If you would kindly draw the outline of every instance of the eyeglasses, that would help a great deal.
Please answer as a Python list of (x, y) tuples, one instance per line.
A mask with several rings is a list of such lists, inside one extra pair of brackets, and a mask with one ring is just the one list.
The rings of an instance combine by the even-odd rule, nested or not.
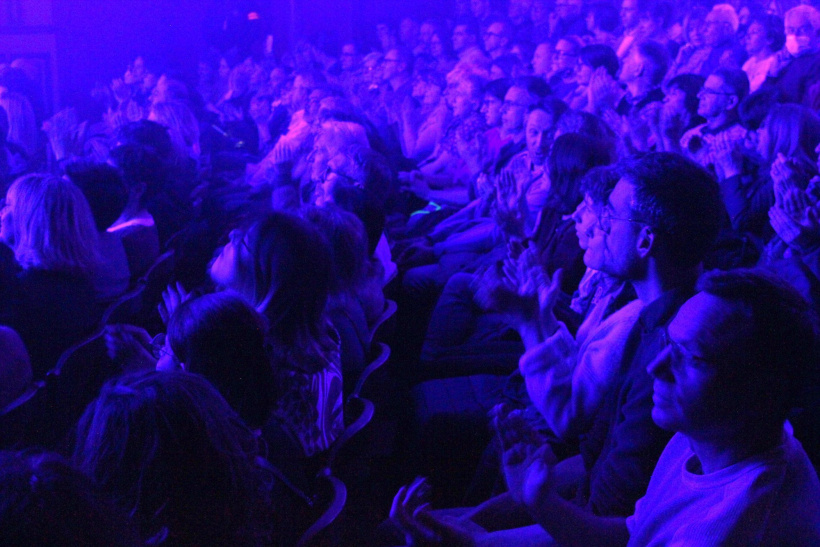
[(166, 348), (166, 334), (162, 333), (158, 333), (150, 342), (151, 352), (154, 358), (158, 360), (165, 356), (169, 357), (177, 368), (181, 366), (175, 354), (170, 350)]
[(605, 209), (599, 216), (598, 223), (599, 227), (604, 233), (609, 234), (612, 228), (612, 221), (619, 221), (640, 224), (646, 226), (650, 225), (644, 221), (636, 219), (619, 217), (612, 216), (611, 211)]
[(683, 368), (687, 366), (695, 366), (712, 365), (711, 361), (702, 356), (692, 353), (676, 341), (672, 340), (668, 332), (668, 328), (664, 328), (662, 332), (662, 337), (664, 345), (669, 351), (669, 355), (673, 365), (679, 368)]
[(333, 169), (332, 167), (328, 166), (322, 174), (321, 179), (323, 182), (327, 180), (330, 175), (333, 174), (339, 178), (344, 180), (352, 185), (358, 185), (358, 180), (353, 177), (339, 171)]
[(705, 95), (735, 95), (735, 92), (725, 92), (709, 88), (703, 87), (698, 92), (698, 96)]

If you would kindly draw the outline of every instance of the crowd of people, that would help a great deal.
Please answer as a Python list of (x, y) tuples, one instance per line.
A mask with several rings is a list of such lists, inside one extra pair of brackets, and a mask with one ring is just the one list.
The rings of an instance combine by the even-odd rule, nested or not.
[[(379, 23), (369, 44), (349, 42), (332, 52), (302, 40), (280, 59), (230, 47), (204, 52), (193, 76), (138, 56), (120, 77), (90, 89), (86, 103), (46, 113), (35, 67), (21, 59), (0, 67), (0, 445), (0, 540), (6, 544), (171, 545), (293, 545), (314, 520), (313, 478), (331, 472), (328, 456), (345, 435), (349, 397), (369, 396), (391, 435), (372, 435), (349, 447), (358, 472), (351, 474), (345, 540), (380, 545), (820, 545), (820, 326), (820, 9), (810, 2), (591, 0), (455, 0), (452, 18)], [(369, 393), (352, 390), (378, 352), (377, 341), (392, 351)]]

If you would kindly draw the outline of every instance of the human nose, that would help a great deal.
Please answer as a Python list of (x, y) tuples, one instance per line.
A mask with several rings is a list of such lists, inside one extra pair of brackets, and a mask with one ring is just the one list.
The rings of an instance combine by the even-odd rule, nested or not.
[(666, 345), (655, 358), (647, 367), (647, 371), (653, 378), (662, 379), (668, 377), (670, 371), (671, 357), (672, 351), (671, 346)]

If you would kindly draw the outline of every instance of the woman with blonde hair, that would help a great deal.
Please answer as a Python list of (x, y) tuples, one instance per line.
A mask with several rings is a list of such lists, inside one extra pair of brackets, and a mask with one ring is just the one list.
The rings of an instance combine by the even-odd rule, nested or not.
[(20, 146), (30, 160), (39, 152), (39, 137), (33, 109), (28, 99), (22, 94), (6, 91), (0, 95), (0, 106), (5, 110), (8, 120), (8, 132), (6, 136), (7, 142)]
[(46, 174), (31, 174), (17, 179), (8, 190), (0, 219), (0, 237), (11, 248), (22, 271), (16, 276), (13, 302), (2, 302), (0, 313), (21, 336), (31, 354), (35, 377), (41, 376), (55, 365), (61, 352), (91, 332), (96, 323), (94, 282), (101, 263), (97, 233), (89, 205), (79, 188), (67, 180)]
[(200, 134), (199, 123), (190, 108), (181, 102), (171, 101), (155, 102), (151, 107), (148, 119), (158, 123), (168, 128), (171, 140), (180, 157), (189, 157), (197, 160), (201, 154), (200, 143)]

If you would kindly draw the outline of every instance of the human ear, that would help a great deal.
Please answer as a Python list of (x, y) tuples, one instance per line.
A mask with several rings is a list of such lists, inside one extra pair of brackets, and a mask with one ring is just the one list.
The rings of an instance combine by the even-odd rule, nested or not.
[(654, 246), (654, 242), (655, 234), (652, 228), (648, 226), (643, 226), (636, 243), (637, 249), (639, 256), (643, 258), (649, 255)]

